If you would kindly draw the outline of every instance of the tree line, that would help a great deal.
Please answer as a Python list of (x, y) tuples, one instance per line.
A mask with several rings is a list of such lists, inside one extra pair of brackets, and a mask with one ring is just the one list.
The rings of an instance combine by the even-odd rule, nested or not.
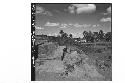
[[(110, 32), (104, 33), (103, 30), (98, 31), (100, 32), (92, 32), (90, 31), (86, 32), (88, 31), (83, 31), (82, 35), (83, 33), (83, 38), (77, 38), (78, 42), (80, 40), (85, 40), (85, 42), (93, 42), (91, 43), (96, 42), (111, 42), (112, 40), (112, 33)], [(69, 35), (62, 30), (60, 30), (59, 34), (60, 32), (60, 37), (63, 39), (69, 38), (73, 39), (73, 35), (71, 34), (69, 34)]]
[(78, 37), (80, 38), (73, 38), (73, 35), (72, 34), (68, 34), (62, 30), (60, 30), (59, 35), (55, 36), (51, 36), (43, 35), (42, 33), (41, 38), (44, 38), (41, 40), (45, 39), (49, 40), (47, 41), (57, 42), (61, 44), (71, 44), (77, 42), (75, 43), (82, 42), (89, 43), (104, 42), (112, 42), (112, 33), (111, 32), (107, 32), (105, 33), (101, 30), (98, 32), (84, 31), (83, 31), (82, 35), (83, 33), (83, 37), (82, 38)]

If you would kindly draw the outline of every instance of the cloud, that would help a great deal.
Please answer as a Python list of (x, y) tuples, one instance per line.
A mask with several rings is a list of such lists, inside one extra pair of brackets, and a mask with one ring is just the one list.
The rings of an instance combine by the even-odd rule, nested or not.
[(72, 26), (73, 26), (77, 28), (82, 28), (80, 27), (86, 28), (91, 26), (91, 24), (81, 24), (77, 23), (73, 24), (71, 23), (67, 25)]
[(99, 21), (104, 22), (111, 22), (111, 17), (106, 17), (108, 18), (103, 18)]
[(43, 30), (45, 28), (41, 27), (35, 26), (35, 29)]
[(111, 6), (107, 8), (105, 13), (101, 13), (104, 15), (106, 15), (111, 14), (112, 10), (111, 11)]
[[(112, 9), (111, 11), (111, 6), (107, 8), (105, 13), (101, 13), (104, 15), (111, 15)], [(104, 22), (111, 22), (111, 17), (106, 17), (108, 18), (103, 18), (99, 21)]]
[(75, 12), (75, 6), (69, 6), (68, 9), (70, 13), (74, 14)]
[(57, 13), (61, 13), (61, 11), (54, 9), (53, 11)]
[(68, 24), (60, 24), (60, 27), (58, 28), (68, 28), (69, 27)]
[(40, 14), (45, 15), (52, 16), (52, 13), (46, 10), (45, 9), (45, 8), (38, 6), (36, 6), (36, 14)]
[(96, 25), (92, 25), (92, 27), (100, 27), (100, 25), (98, 24), (94, 24)]
[(55, 36), (56, 36), (60, 35), (57, 33), (52, 34)]
[[(70, 23), (69, 24), (63, 23), (61, 24), (57, 22), (58, 23), (52, 23), (48, 21), (49, 22), (46, 22), (44, 26), (55, 27), (62, 28), (60, 29), (70, 28), (74, 28), (72, 27), (77, 28), (87, 28), (94, 27), (95, 28), (101, 26), (98, 24), (93, 25), (91, 24), (84, 24), (74, 23), (76, 24)], [(100, 21), (104, 22), (106, 20), (104, 18)]]
[(60, 28), (68, 28), (69, 26), (69, 25), (65, 23), (59, 24), (61, 23), (57, 23), (45, 22), (47, 23), (43, 26), (56, 26)]
[(75, 13), (79, 14), (84, 13), (92, 13), (96, 11), (96, 5), (94, 4), (71, 4), (68, 8), (69, 12), (73, 14)]
[(43, 7), (36, 6), (36, 13), (43, 13), (45, 10)]
[(56, 33), (49, 33), (48, 36), (58, 36), (60, 34)]
[(111, 5), (108, 9), (107, 7), (107, 12), (110, 13), (111, 13)]
[(53, 35), (49, 33), (48, 36), (53, 36)]
[(48, 22), (43, 26), (59, 26), (59, 23), (54, 23)]
[(82, 27), (84, 26), (77, 23), (73, 25), (76, 27)]
[(43, 14), (50, 16), (53, 16), (51, 12), (47, 11)]
[(91, 24), (83, 24), (83, 28), (87, 28), (91, 27)]
[(94, 27), (92, 28), (100, 27), (100, 25), (98, 24), (93, 24), (95, 25), (89, 24), (81, 24), (75, 23), (77, 24), (72, 25), (78, 28), (80, 27), (87, 28)]

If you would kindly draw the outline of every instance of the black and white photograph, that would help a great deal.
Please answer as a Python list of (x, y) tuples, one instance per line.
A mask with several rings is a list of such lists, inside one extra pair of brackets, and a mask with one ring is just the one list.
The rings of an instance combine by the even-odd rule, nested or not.
[(112, 81), (112, 3), (31, 3), (31, 81)]

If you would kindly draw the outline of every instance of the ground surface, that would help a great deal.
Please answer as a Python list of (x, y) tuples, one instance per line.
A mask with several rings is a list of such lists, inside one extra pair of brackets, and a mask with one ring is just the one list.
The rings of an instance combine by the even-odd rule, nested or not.
[[(94, 80), (99, 81), (108, 81), (112, 80), (112, 54), (111, 43), (109, 43), (98, 45), (92, 45), (94, 44), (88, 45), (88, 44), (86, 45), (84, 44), (80, 46), (82, 47), (78, 46), (80, 47), (79, 49), (77, 45), (69, 45), (68, 48), (74, 52), (67, 54), (67, 58), (65, 58), (62, 62), (60, 57), (61, 57), (63, 53), (63, 48), (65, 48), (65, 46), (60, 46), (54, 43), (50, 43), (48, 44), (47, 44), (39, 46), (39, 57), (36, 61), (36, 71), (35, 76), (37, 81), (73, 81), (85, 81), (83, 80), (90, 81)], [(74, 66), (72, 66), (68, 67), (69, 64)], [(68, 71), (68, 74), (65, 72)], [(82, 57), (82, 61), (81, 59)]]

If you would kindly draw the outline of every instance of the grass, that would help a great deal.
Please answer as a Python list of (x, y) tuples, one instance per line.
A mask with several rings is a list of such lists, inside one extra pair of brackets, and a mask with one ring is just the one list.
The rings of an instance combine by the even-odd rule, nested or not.
[[(101, 73), (104, 77), (105, 75), (105, 80), (112, 80), (112, 43), (110, 42), (105, 42), (89, 43), (83, 43), (76, 42), (72, 43), (69, 43), (71, 44), (67, 43), (62, 44), (60, 45), (65, 45), (69, 47), (73, 48), (73, 49), (78, 51), (78, 53), (82, 53), (84, 52), (87, 56), (88, 54), (88, 57), (92, 60), (96, 62), (92, 63), (95, 65), (99, 73)], [(53, 48), (53, 46), (49, 46), (51, 47), (46, 47), (46, 49), (50, 48), (48, 49), (54, 49), (55, 47)], [(48, 52), (46, 52), (50, 54), (52, 52), (50, 51)]]

